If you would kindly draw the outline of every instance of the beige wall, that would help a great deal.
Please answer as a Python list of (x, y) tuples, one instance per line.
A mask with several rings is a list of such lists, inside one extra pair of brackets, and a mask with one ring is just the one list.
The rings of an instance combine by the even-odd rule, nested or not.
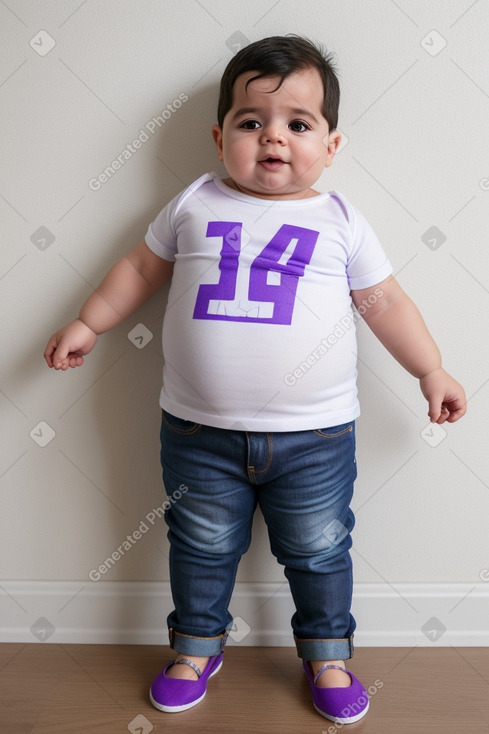
[[(239, 39), (294, 32), (322, 41), (337, 54), (342, 92), (339, 126), (349, 140), (321, 180), (320, 189), (338, 188), (364, 212), (382, 241), (402, 285), (419, 305), (444, 354), (445, 366), (465, 385), (470, 400), (468, 416), (434, 447), (438, 435), (421, 435), (428, 423), (427, 408), (415, 381), (398, 366), (361, 324), (359, 382), (363, 412), (358, 422), (358, 478), (354, 507), (357, 517), (353, 555), (356, 583), (477, 583), (488, 566), (487, 533), (489, 468), (487, 459), (488, 355), (486, 318), (489, 301), (488, 225), (489, 179), (487, 129), (489, 98), (487, 34), (489, 11), (486, 3), (454, 2), (325, 1), (227, 2), (223, 0), (64, 2), (28, 3), (12, 0), (0, 9), (4, 53), (0, 65), (1, 140), (0, 209), (2, 228), (0, 283), (2, 343), (0, 409), (0, 578), (9, 581), (69, 580), (90, 583), (88, 575), (145, 521), (149, 529), (104, 577), (105, 581), (166, 581), (168, 547), (163, 520), (147, 523), (147, 515), (164, 501), (159, 469), (159, 394), (162, 362), (160, 333), (166, 293), (158, 294), (130, 320), (102, 338), (83, 368), (64, 374), (48, 370), (41, 357), (46, 340), (55, 329), (77, 314), (78, 306), (114, 261), (143, 238), (148, 224), (169, 199), (203, 172), (217, 168), (210, 129), (215, 120), (218, 80)], [(283, 572), (271, 556), (262, 519), (257, 517), (253, 546), (241, 564), (240, 582), (282, 582)], [(99, 189), (93, 181), (180, 94), (189, 97)], [(140, 323), (154, 335), (140, 350), (127, 335)]]

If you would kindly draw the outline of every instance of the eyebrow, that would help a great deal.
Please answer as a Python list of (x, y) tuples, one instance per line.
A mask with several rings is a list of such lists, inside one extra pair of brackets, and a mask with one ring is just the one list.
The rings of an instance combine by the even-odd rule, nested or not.
[[(302, 117), (309, 117), (317, 123), (319, 121), (314, 114), (310, 111), (306, 109), (302, 108), (293, 108), (288, 111), (292, 114)], [(252, 114), (259, 113), (261, 110), (257, 107), (241, 107), (233, 114), (232, 121), (243, 115), (248, 114)]]

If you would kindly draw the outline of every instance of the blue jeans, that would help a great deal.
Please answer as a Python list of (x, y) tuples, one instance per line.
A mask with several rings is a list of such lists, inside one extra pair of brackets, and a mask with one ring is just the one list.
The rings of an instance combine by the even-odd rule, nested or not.
[(296, 609), (291, 621), (298, 655), (307, 660), (347, 659), (352, 657), (355, 621), (350, 612), (352, 594), (351, 531), (355, 522), (350, 506), (356, 474), (354, 422), (324, 429), (281, 433), (264, 433), (220, 429), (183, 420), (163, 411), (161, 434), (161, 456), (165, 486), (170, 501), (165, 516), (170, 544), (170, 579), (175, 610), (167, 618), (171, 647), (183, 654), (206, 657), (220, 654), (234, 620), (228, 610), (240, 558), (249, 548), (253, 514), (258, 502), (267, 525), (272, 553), (284, 567)]

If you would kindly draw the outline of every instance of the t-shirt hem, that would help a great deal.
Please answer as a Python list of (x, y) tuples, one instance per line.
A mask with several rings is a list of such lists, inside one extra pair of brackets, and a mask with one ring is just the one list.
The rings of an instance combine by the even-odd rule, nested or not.
[(171, 401), (165, 396), (160, 397), (160, 407), (167, 412), (181, 419), (208, 426), (228, 430), (237, 430), (259, 432), (291, 432), (329, 428), (353, 421), (360, 416), (360, 407), (358, 402), (347, 410), (332, 412), (326, 412), (322, 414), (302, 416), (287, 415), (280, 418), (254, 418), (224, 415), (209, 414), (185, 407)]

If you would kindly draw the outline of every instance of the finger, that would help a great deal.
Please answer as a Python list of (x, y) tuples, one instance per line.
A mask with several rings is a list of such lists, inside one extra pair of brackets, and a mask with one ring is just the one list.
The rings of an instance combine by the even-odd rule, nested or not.
[(61, 340), (52, 355), (52, 359), (53, 365), (55, 369), (65, 369), (69, 366), (67, 363), (67, 359), (69, 351), (69, 348), (61, 338)]
[[(439, 422), (442, 417), (442, 399), (433, 397), (429, 401), (429, 409), (428, 414), (430, 421), (434, 423)], [(443, 417), (442, 422), (447, 418)]]
[(84, 361), (83, 357), (79, 356), (75, 355), (77, 356), (70, 356), (69, 359), (69, 367), (72, 368), (78, 367), (83, 365)]
[(462, 407), (450, 412), (450, 414), (448, 418), (447, 417), (447, 421), (451, 423), (455, 422), (461, 418), (466, 414), (466, 405), (463, 405)]
[(49, 367), (53, 367), (53, 363), (52, 356), (56, 348), (56, 342), (54, 339), (50, 339), (46, 347), (44, 352), (44, 356), (45, 360)]
[(439, 417), (436, 421), (437, 424), (441, 425), (447, 421), (448, 421), (450, 416), (450, 412), (447, 407), (443, 405), (441, 408)]
[(453, 423), (455, 422), (465, 415), (467, 408), (466, 403), (459, 400), (455, 400), (453, 401), (442, 404), (442, 410), (440, 418), (437, 422), (440, 424), (445, 422)]
[(443, 404), (448, 410), (447, 421), (452, 423), (460, 419), (466, 413), (467, 409), (467, 402), (464, 394), (462, 392), (462, 395), (453, 397), (453, 399), (449, 400), (445, 400)]

